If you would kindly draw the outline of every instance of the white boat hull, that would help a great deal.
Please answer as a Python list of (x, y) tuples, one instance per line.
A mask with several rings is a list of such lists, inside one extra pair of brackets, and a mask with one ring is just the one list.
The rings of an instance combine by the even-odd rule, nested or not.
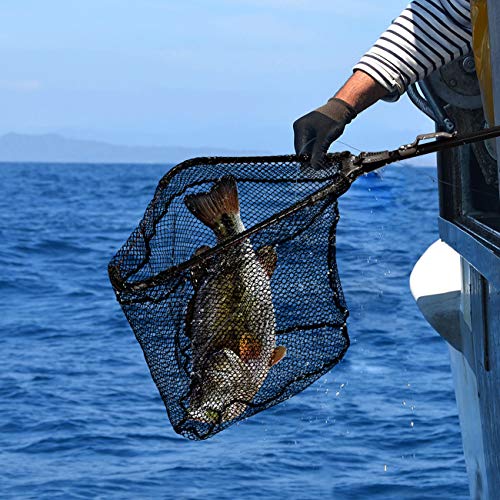
[(450, 358), (463, 441), (464, 452), (469, 479), (471, 499), (500, 499), (500, 320), (500, 295), (486, 279), (455, 251), (443, 242), (439, 241), (430, 246), (415, 265), (410, 280), (412, 293), (423, 315), (433, 327), (449, 344)]

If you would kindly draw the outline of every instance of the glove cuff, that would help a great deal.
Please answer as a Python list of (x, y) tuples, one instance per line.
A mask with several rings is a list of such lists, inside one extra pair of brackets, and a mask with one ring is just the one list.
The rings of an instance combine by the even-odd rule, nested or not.
[(345, 126), (350, 123), (357, 115), (357, 113), (354, 108), (344, 101), (340, 99), (333, 97), (324, 105), (315, 110), (319, 112), (333, 120), (339, 122), (344, 123)]

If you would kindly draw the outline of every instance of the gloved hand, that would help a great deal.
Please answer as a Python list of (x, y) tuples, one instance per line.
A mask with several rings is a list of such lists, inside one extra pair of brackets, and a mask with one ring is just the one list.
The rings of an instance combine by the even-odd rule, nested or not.
[(337, 98), (331, 98), (326, 104), (296, 120), (293, 125), (294, 133), (294, 143), (296, 154), (311, 154), (311, 168), (318, 170), (323, 168), (323, 159), (331, 144), (342, 135), (346, 125), (350, 123), (357, 115), (353, 107), (342, 100)]

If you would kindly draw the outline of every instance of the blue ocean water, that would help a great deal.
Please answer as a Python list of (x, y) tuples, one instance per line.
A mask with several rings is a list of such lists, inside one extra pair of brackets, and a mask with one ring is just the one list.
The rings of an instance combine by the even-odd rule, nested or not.
[(139, 347), (116, 302), (107, 277), (107, 262), (135, 227), (167, 167), (146, 165), (66, 165), (0, 164), (0, 291), (1, 297), (0, 332), (1, 359), (0, 386), (0, 494), (2, 498), (70, 499), (74, 498), (255, 499), (359, 499), (399, 499), (468, 498), (468, 487), (446, 345), (421, 318), (408, 288), (408, 277), (417, 258), (437, 237), (437, 188), (434, 168), (387, 167), (381, 178), (361, 178), (341, 200), (337, 255), (344, 290), (350, 310), (349, 329), (352, 344), (343, 362), (303, 393), (204, 442), (191, 442), (174, 434)]

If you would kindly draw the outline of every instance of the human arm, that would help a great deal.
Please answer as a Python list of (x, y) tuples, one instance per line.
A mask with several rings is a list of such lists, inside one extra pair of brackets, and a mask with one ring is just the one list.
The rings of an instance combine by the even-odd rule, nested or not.
[(408, 86), (456, 58), (466, 54), (471, 50), (470, 2), (466, 0), (414, 0), (409, 5), (354, 67), (354, 73), (341, 90), (325, 105), (302, 117), (294, 123), (296, 153), (307, 153), (312, 155), (311, 165), (315, 168), (321, 168), (321, 161), (332, 142), (339, 138), (347, 125), (362, 111), (381, 99), (392, 101), (397, 100), (406, 90)]
[(316, 169), (320, 169), (322, 161), (332, 142), (342, 135), (345, 127), (351, 121), (362, 111), (373, 104), (387, 94), (387, 90), (374, 79), (362, 70), (356, 70), (334, 97), (322, 106), (302, 117), (294, 123), (295, 147), (297, 154), (311, 154), (311, 165)]

